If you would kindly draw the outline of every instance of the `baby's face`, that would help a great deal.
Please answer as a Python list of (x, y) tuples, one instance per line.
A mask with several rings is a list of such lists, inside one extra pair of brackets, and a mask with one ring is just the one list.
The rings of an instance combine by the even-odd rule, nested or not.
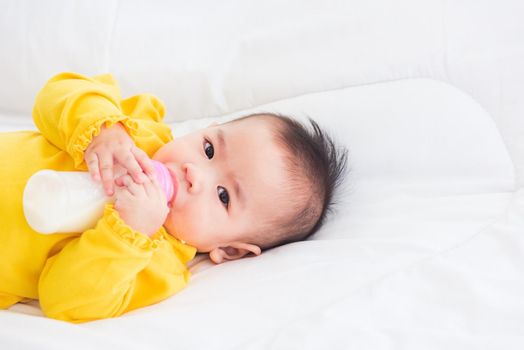
[(176, 139), (165, 145), (154, 154), (153, 159), (162, 162), (175, 173), (179, 184), (175, 200), (171, 204), (170, 211), (164, 225), (170, 234), (196, 248), (201, 252), (210, 252), (211, 259), (217, 263), (241, 257), (251, 252), (258, 255), (260, 251), (257, 246), (250, 244), (246, 234), (253, 231), (256, 226), (285, 208), (274, 200), (287, 177), (280, 148), (272, 140), (269, 121), (261, 118), (249, 118), (234, 123), (211, 126)]

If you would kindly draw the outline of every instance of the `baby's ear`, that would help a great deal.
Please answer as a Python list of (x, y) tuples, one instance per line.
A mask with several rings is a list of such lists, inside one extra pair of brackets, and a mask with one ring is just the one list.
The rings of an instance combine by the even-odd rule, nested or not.
[(258, 246), (251, 244), (236, 242), (224, 247), (219, 247), (215, 248), (209, 252), (210, 259), (216, 264), (219, 264), (226, 261), (239, 259), (251, 253), (257, 256), (261, 254), (261, 250)]

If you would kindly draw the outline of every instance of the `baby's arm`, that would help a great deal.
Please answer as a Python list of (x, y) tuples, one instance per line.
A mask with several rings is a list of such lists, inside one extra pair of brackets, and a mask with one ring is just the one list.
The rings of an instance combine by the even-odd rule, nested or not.
[(169, 211), (164, 193), (156, 177), (146, 178), (143, 184), (136, 184), (128, 173), (118, 179), (114, 207), (110, 204), (106, 206), (104, 215), (95, 228), (70, 241), (59, 253), (47, 260), (39, 281), (39, 294), (40, 304), (45, 314), (50, 317), (76, 323), (98, 319), (118, 316), (130, 310), (160, 301), (170, 296), (185, 286), (190, 275), (185, 266), (186, 260), (184, 250), (189, 250), (189, 259), (193, 257), (196, 249), (185, 246), (179, 251), (166, 241), (167, 234), (162, 226)]
[(103, 216), (99, 221), (96, 227), (71, 240), (60, 252), (48, 259), (40, 276), (39, 285), (39, 294), (40, 304), (45, 315), (52, 318), (77, 323), (118, 316), (128, 311), (156, 303), (176, 293), (188, 283), (189, 273), (185, 265), (195, 254), (194, 248), (180, 245), (179, 250), (174, 248), (167, 233), (162, 228), (150, 238), (125, 224), (111, 205), (107, 205)]
[[(195, 255), (194, 249), (176, 242), (167, 242), (166, 239), (173, 240), (162, 227), (149, 237), (159, 223), (150, 223), (149, 229), (141, 226), (140, 216), (133, 214), (134, 205), (124, 206), (122, 200), (115, 206), (107, 205), (104, 215), (98, 222), (96, 227), (71, 240), (61, 251), (48, 259), (40, 277), (39, 286), (39, 299), (44, 313), (51, 317), (77, 323), (97, 319), (117, 316), (127, 311), (155, 303), (172, 295), (186, 285), (189, 274), (184, 264)], [(78, 169), (87, 170), (83, 152), (91, 145), (97, 145), (92, 139), (118, 129), (121, 124), (136, 145), (150, 156), (163, 145), (172, 140), (171, 130), (162, 120), (164, 113), (164, 106), (154, 95), (142, 94), (120, 101), (118, 87), (109, 75), (91, 78), (72, 73), (62, 73), (51, 79), (38, 95), (33, 112), (35, 123), (44, 136), (53, 144), (71, 155)], [(132, 228), (149, 231), (147, 235)], [(143, 198), (139, 195), (136, 199), (140, 202)], [(121, 218), (126, 216), (128, 223)], [(179, 249), (173, 249), (178, 243)]]
[(109, 75), (91, 78), (75, 73), (61, 73), (50, 79), (37, 95), (33, 111), (33, 121), (45, 138), (59, 148), (69, 153), (74, 160), (76, 167), (87, 171), (84, 161), (84, 151), (91, 141), (94, 134), (98, 134), (102, 125), (108, 127), (127, 118), (120, 109), (120, 95), (119, 88)]
[[(140, 94), (121, 101), (119, 87), (110, 74), (91, 77), (73, 73), (61, 73), (49, 80), (37, 96), (33, 111), (33, 119), (40, 132), (54, 145), (70, 154), (74, 161), (75, 167), (82, 170), (91, 170), (93, 177), (102, 167), (110, 169), (109, 161), (114, 161), (129, 169), (135, 181), (140, 181), (137, 169), (137, 164), (147, 173), (152, 171), (146, 154), (150, 156), (160, 147), (172, 139), (169, 127), (161, 122), (164, 114), (164, 106), (156, 97), (148, 94)], [(109, 169), (100, 174), (108, 191), (110, 178)], [(108, 138), (116, 136), (122, 142), (121, 146), (106, 142)], [(93, 146), (86, 155), (90, 159), (84, 159), (84, 153), (89, 146)], [(91, 161), (89, 167), (83, 160)], [(92, 160), (98, 158), (98, 165)], [(103, 136), (110, 133), (110, 137)], [(127, 131), (125, 136), (122, 131)]]

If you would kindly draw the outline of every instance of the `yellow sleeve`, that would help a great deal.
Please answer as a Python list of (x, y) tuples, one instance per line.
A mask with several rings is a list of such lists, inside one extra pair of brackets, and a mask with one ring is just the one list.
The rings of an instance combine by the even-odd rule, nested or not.
[(87, 231), (67, 244), (59, 253), (48, 259), (40, 276), (38, 291), (41, 307), (45, 315), (52, 318), (77, 323), (118, 316), (128, 311), (158, 302), (174, 294), (187, 284), (190, 274), (185, 264), (194, 257), (196, 250), (179, 242), (180, 249), (176, 249), (164, 236), (165, 231), (162, 227), (152, 238), (133, 230), (123, 222), (112, 205), (108, 204), (102, 217), (95, 228)]
[(173, 139), (170, 128), (162, 122), (165, 110), (162, 102), (154, 96), (149, 94), (141, 94), (122, 101), (118, 85), (110, 74), (90, 77), (75, 73), (61, 73), (50, 79), (38, 94), (33, 109), (33, 119), (37, 127), (46, 139), (59, 148), (66, 151), (73, 158), (76, 169), (87, 170), (84, 160), (84, 152), (94, 136), (98, 135), (102, 126), (109, 127), (115, 123), (120, 122), (124, 125), (137, 146), (145, 151), (150, 157), (159, 147)]

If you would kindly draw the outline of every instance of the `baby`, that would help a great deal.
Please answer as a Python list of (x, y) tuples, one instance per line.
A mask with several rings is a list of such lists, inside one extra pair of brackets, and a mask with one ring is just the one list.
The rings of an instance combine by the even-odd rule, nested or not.
[[(75, 323), (117, 316), (129, 311), (158, 302), (176, 293), (186, 285), (190, 274), (186, 265), (198, 252), (207, 253), (214, 264), (241, 258), (287, 243), (305, 239), (320, 228), (330, 207), (334, 190), (340, 182), (346, 166), (347, 151), (336, 148), (332, 141), (311, 118), (312, 132), (289, 117), (271, 114), (254, 114), (219, 125), (215, 124), (173, 140), (169, 126), (163, 123), (164, 106), (155, 96), (144, 94), (121, 100), (118, 87), (109, 74), (92, 78), (73, 73), (62, 73), (52, 78), (38, 95), (33, 112), (34, 121), (40, 132), (23, 131), (0, 134), (0, 217), (2, 224), (0, 231), (0, 308), (37, 298), (46, 316)], [(62, 171), (88, 170), (93, 178), (102, 183), (107, 194), (115, 198), (114, 204), (108, 204), (96, 227), (81, 233), (42, 235), (33, 231), (25, 221), (21, 203), (24, 185), (32, 174), (44, 167)], [(164, 163), (176, 179), (178, 191), (169, 204), (154, 174), (151, 159)], [(114, 177), (116, 167), (125, 168), (126, 175)]]

